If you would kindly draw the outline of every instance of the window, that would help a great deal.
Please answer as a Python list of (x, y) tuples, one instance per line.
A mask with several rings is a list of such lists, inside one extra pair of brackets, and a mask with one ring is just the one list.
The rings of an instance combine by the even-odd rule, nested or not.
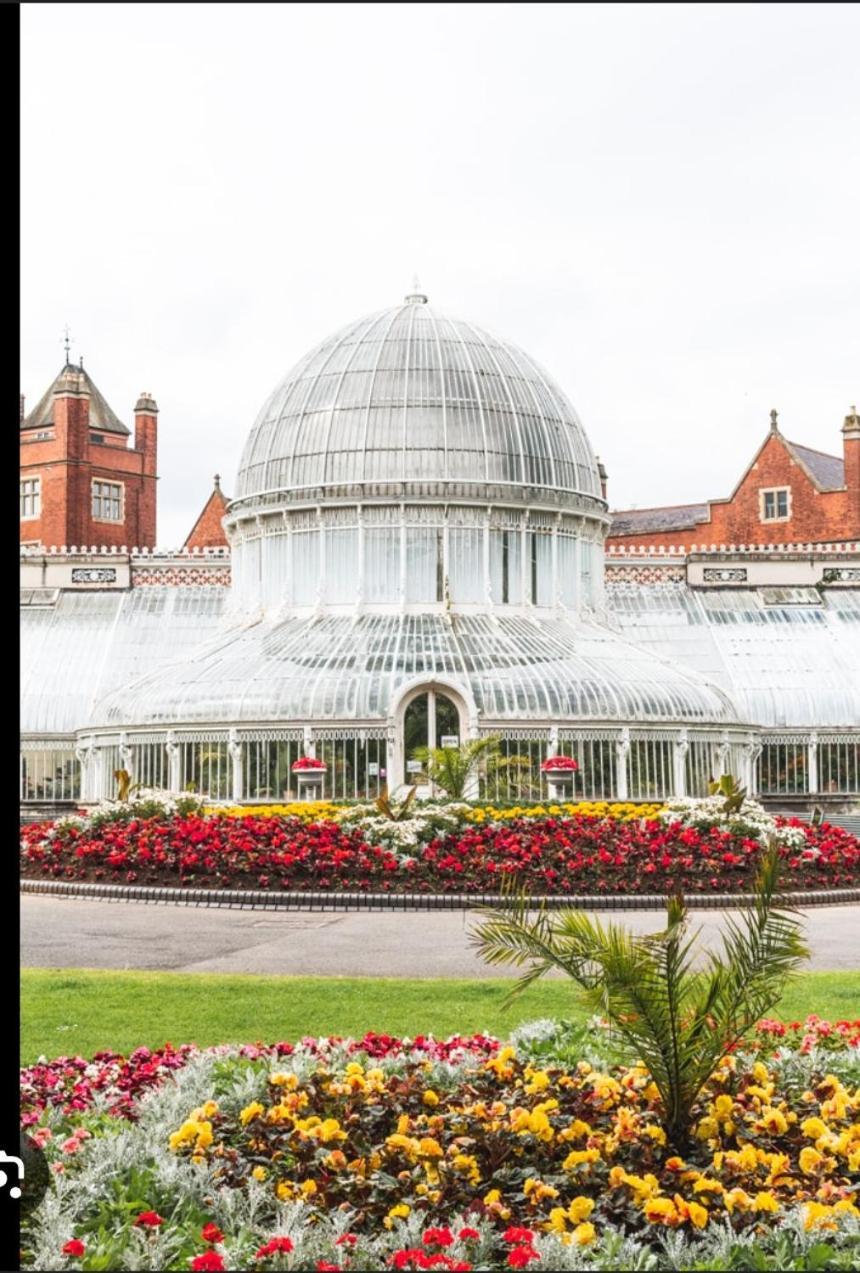
[(761, 502), (760, 521), (785, 521), (789, 519), (790, 513), (790, 488), (775, 488), (760, 490)]
[(103, 481), (94, 480), (92, 484), (92, 519), (103, 521), (118, 522), (123, 521), (123, 484)]
[(103, 434), (91, 433), (90, 438), (91, 442), (95, 444), (104, 444), (105, 440)]
[(22, 479), (19, 484), (20, 504), (20, 516), (22, 520), (38, 518), (41, 513), (41, 481), (39, 477), (27, 479)]

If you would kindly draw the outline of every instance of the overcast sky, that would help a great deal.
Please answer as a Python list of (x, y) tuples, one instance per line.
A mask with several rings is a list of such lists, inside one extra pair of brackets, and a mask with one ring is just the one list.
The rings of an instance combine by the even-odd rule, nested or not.
[(160, 403), (159, 543), (182, 543), (220, 470), (229, 496), (244, 440), (268, 392), (310, 347), (357, 316), (398, 303), (416, 271), (433, 305), (518, 343), (546, 367), (570, 397), (608, 470), (610, 503), (615, 508), (695, 501), (727, 494), (765, 433), (773, 405), (788, 439), (841, 454), (840, 423), (860, 394), (860, 95), (857, 75), (860, 11), (856, 5), (666, 6), (24, 4), (22, 19), (22, 390), (32, 406), (62, 366), (64, 324), (97, 385), (128, 425), (138, 392), (149, 389)]

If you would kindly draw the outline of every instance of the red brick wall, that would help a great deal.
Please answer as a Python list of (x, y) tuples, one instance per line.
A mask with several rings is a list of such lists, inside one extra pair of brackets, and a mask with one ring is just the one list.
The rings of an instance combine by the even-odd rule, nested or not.
[[(154, 547), (156, 543), (156, 461), (157, 417), (148, 415), (140, 436), (147, 449), (143, 451), (121, 445), (91, 443), (88, 421), (88, 396), (57, 396), (54, 405), (54, 439), (21, 443), (20, 477), (37, 476), (41, 477), (41, 517), (20, 522), (22, 540), (39, 540), (45, 547), (76, 546)], [(93, 521), (92, 514), (92, 482), (95, 478), (124, 483), (123, 522)]]
[(226, 513), (227, 502), (220, 488), (213, 491), (184, 545), (187, 548), (224, 547), (229, 544), (220, 521)]
[[(735, 493), (727, 500), (710, 503), (710, 519), (688, 530), (611, 536), (606, 541), (607, 547), (642, 546), (685, 547), (692, 545), (805, 543), (860, 539), (860, 459), (848, 454), (851, 443), (846, 439), (846, 475), (850, 489), (820, 492), (789, 451), (780, 433), (771, 433)], [(790, 487), (790, 518), (786, 521), (761, 521), (760, 490), (775, 487)], [(851, 491), (849, 472), (853, 463), (857, 468), (857, 486)], [(860, 453), (860, 439), (855, 445)]]

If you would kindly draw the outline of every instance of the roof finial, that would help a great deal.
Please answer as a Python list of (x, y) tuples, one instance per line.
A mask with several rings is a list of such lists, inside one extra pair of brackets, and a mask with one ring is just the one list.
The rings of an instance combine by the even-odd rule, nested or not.
[(84, 368), (83, 355), (80, 355), (79, 360), (79, 368), (82, 372)]
[(412, 282), (412, 291), (406, 295), (405, 300), (406, 304), (426, 304), (428, 300), (427, 295), (422, 292), (420, 282), (417, 274), (414, 274)]
[(216, 473), (214, 476), (214, 487), (216, 491), (220, 491), (220, 474)]
[(771, 410), (770, 414), (771, 426), (771, 432), (778, 432), (778, 426), (777, 422), (778, 414), (777, 410), (775, 408)]
[(70, 331), (68, 324), (66, 324), (64, 328), (65, 339), (64, 343), (65, 355), (65, 361), (66, 367), (70, 365)]

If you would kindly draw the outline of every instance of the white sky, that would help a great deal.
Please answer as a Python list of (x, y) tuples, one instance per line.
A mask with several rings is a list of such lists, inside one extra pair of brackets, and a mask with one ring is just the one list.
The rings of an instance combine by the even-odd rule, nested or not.
[(567, 391), (609, 472), (612, 507), (694, 501), (727, 494), (765, 433), (773, 405), (787, 438), (840, 454), (842, 417), (860, 397), (860, 99), (857, 76), (860, 12), (856, 5), (689, 5), (685, 6), (25, 4), (22, 8), (22, 389), (31, 407), (62, 366), (63, 326), (111, 406), (131, 426), (136, 394), (150, 389), (160, 403), (159, 543), (181, 544), (209, 493), (216, 469), (229, 496), (244, 440), (268, 392), (309, 347), (356, 317), (399, 302), (415, 272), (437, 308), (483, 325), (529, 350)]

